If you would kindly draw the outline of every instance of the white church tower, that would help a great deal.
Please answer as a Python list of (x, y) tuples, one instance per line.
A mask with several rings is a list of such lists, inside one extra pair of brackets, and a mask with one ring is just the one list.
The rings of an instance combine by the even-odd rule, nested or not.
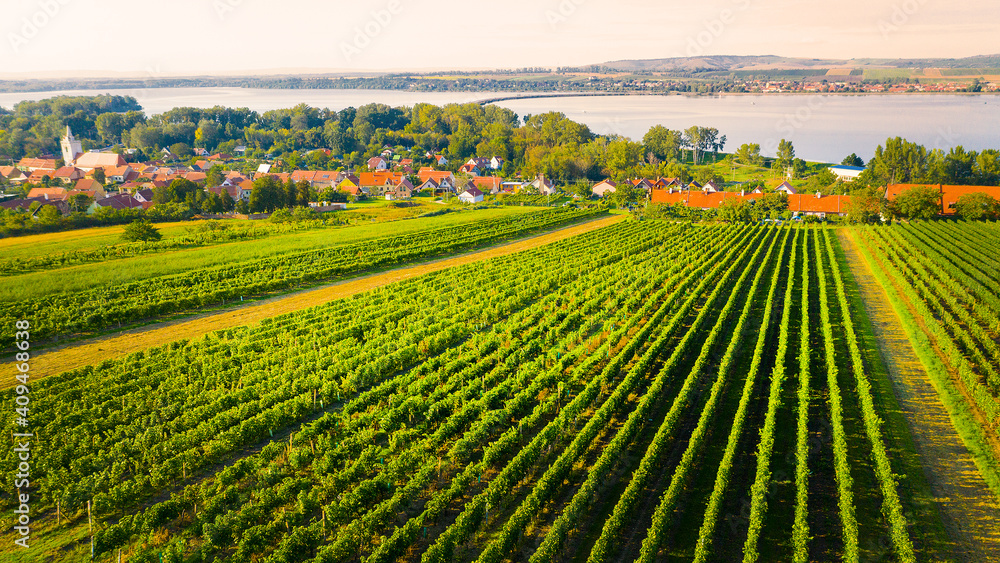
[(77, 156), (83, 153), (82, 149), (82, 145), (80, 141), (74, 138), (69, 126), (66, 126), (66, 135), (62, 138), (61, 145), (62, 154), (65, 165), (70, 166), (76, 160)]

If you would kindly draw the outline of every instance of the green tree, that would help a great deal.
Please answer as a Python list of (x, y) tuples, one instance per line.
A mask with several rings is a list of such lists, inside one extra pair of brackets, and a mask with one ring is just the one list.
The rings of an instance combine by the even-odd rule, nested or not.
[(871, 188), (864, 188), (858, 189), (852, 192), (847, 212), (847, 220), (852, 223), (859, 224), (869, 224), (881, 222), (882, 213), (886, 205), (884, 194), (881, 188), (875, 187)]
[(932, 219), (941, 212), (941, 194), (939, 190), (928, 186), (917, 186), (906, 190), (896, 196), (889, 206), (889, 210), (893, 216), (912, 220), (921, 219)]
[(125, 120), (123, 114), (110, 112), (98, 115), (95, 121), (95, 127), (98, 134), (104, 141), (105, 143), (112, 144), (120, 143), (122, 139), (122, 135), (125, 130)]
[(619, 180), (623, 180), (641, 163), (643, 155), (643, 147), (638, 143), (633, 142), (627, 139), (621, 138), (610, 142), (607, 147), (607, 158), (606, 163), (607, 171), (607, 175)]
[(95, 168), (92, 173), (92, 178), (97, 182), (103, 185), (106, 181), (106, 176), (104, 170), (101, 168)]
[(1000, 180), (1000, 150), (994, 149), (985, 149), (977, 155), (973, 171), (973, 182), (977, 185), (988, 185), (992, 186), (997, 185)]
[(142, 241), (159, 241), (162, 237), (161, 233), (147, 220), (139, 219), (126, 226), (121, 236), (122, 240), (127, 242)]
[(733, 197), (724, 199), (717, 208), (717, 219), (731, 223), (746, 222), (751, 219), (751, 204), (749, 200), (742, 198)]
[(841, 164), (847, 166), (864, 167), (864, 161), (854, 153), (852, 153), (846, 157), (842, 160)]
[(721, 186), (724, 184), (724, 180), (714, 167), (706, 167), (699, 170), (695, 173), (694, 178), (699, 184), (704, 185), (710, 182), (714, 182), (717, 186)]
[(192, 153), (191, 147), (187, 143), (179, 142), (180, 143), (175, 143), (170, 146), (170, 152), (182, 159), (189, 157)]
[(739, 147), (734, 155), (737, 162), (744, 165), (761, 166), (763, 163), (763, 159), (760, 153), (760, 145), (756, 143), (744, 143)]
[(622, 208), (634, 205), (638, 203), (644, 194), (643, 190), (634, 186), (631, 182), (626, 181), (618, 184), (615, 191), (610, 198), (618, 208)]
[(874, 157), (869, 161), (866, 169), (859, 177), (857, 181), (859, 185), (876, 186), (884, 187), (890, 184), (909, 183), (917, 183), (923, 181), (928, 172), (928, 152), (925, 147), (908, 141), (900, 137), (887, 139), (884, 149), (881, 145), (876, 148)]
[(661, 161), (670, 161), (678, 158), (683, 144), (683, 136), (682, 132), (669, 129), (661, 125), (655, 125), (649, 129), (643, 138), (642, 143), (646, 152), (651, 154)]
[(965, 219), (973, 221), (984, 220), (995, 220), (1000, 212), (1000, 202), (983, 192), (966, 193), (959, 197), (955, 205), (957, 213)]
[(276, 209), (287, 206), (287, 200), (285, 188), (282, 182), (273, 176), (265, 176), (254, 181), (249, 203), (249, 211), (254, 213), (267, 212), (272, 212)]
[(793, 159), (791, 164), (792, 172), (792, 178), (794, 179), (801, 178), (808, 168), (806, 162), (802, 159), (796, 158)]
[(53, 205), (46, 205), (40, 209), (37, 215), (40, 223), (44, 225), (53, 225), (57, 224), (61, 221), (62, 215), (58, 208)]
[(781, 139), (778, 145), (776, 159), (771, 167), (777, 170), (783, 175), (786, 173), (787, 169), (792, 167), (795, 159), (795, 151), (792, 142), (784, 139)]
[(754, 221), (758, 221), (765, 218), (776, 219), (780, 218), (781, 214), (788, 209), (788, 195), (783, 192), (773, 192), (763, 194), (761, 198), (757, 200), (753, 206), (752, 213)]
[(206, 175), (206, 185), (209, 187), (219, 186), (225, 179), (223, 167), (217, 164), (212, 166), (211, 166)]
[(317, 200), (317, 195), (316, 190), (312, 188), (311, 184), (305, 180), (301, 180), (296, 185), (296, 205), (300, 207), (307, 207), (309, 202)]
[(83, 193), (79, 193), (74, 195), (70, 202), (72, 211), (82, 212), (86, 211), (93, 202), (92, 198)]

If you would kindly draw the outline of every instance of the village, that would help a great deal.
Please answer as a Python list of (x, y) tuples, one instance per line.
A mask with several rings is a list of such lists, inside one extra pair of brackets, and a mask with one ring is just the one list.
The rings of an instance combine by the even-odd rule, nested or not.
[[(54, 208), (59, 214), (84, 213), (91, 215), (102, 210), (149, 210), (157, 205), (156, 192), (180, 179), (220, 202), (209, 216), (263, 219), (273, 210), (255, 203), (254, 190), (264, 182), (295, 185), (309, 196), (298, 203), (319, 212), (345, 210), (349, 202), (383, 200), (400, 202), (423, 196), (427, 202), (477, 204), (489, 197), (498, 203), (525, 202), (509, 196), (547, 196), (529, 204), (548, 205), (554, 195), (577, 202), (610, 200), (622, 185), (609, 178), (592, 184), (587, 195), (563, 189), (543, 174), (527, 180), (501, 178), (504, 161), (498, 157), (472, 157), (453, 170), (448, 170), (449, 160), (442, 154), (426, 152), (422, 166), (385, 146), (381, 154), (368, 159), (363, 169), (278, 171), (282, 161), (262, 162), (250, 173), (240, 170), (246, 148), (238, 145), (232, 155), (194, 149), (196, 156), (186, 165), (164, 147), (161, 160), (130, 164), (121, 153), (84, 151), (68, 126), (61, 140), (62, 158), (23, 158), (13, 166), (0, 166), (0, 175), (8, 185), (29, 187), (23, 197), (5, 197), (0, 206), (10, 210), (19, 209), (38, 217), (46, 206)], [(842, 194), (803, 193), (784, 177), (755, 184), (752, 189), (724, 185), (718, 180), (702, 182), (672, 177), (626, 179), (634, 196), (634, 205), (656, 205), (712, 211), (735, 203), (759, 204), (766, 194), (780, 194), (785, 217), (823, 219), (847, 216), (853, 196)], [(955, 215), (957, 201), (962, 195), (981, 192), (1000, 200), (1000, 188), (989, 186), (936, 185), (932, 187), (940, 193), (940, 216)], [(865, 167), (833, 164), (826, 169), (847, 187), (861, 174)], [(912, 185), (892, 184), (885, 188), (884, 199), (891, 201)]]

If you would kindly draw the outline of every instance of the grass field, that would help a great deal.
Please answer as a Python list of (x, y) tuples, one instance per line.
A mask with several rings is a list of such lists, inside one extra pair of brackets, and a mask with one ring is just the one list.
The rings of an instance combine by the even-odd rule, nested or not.
[[(119, 226), (97, 227), (16, 237), (0, 238), (0, 250), (5, 258), (28, 258), (33, 256), (92, 249), (120, 243), (124, 225)], [(185, 235), (206, 221), (186, 221), (182, 222), (154, 223), (154, 226), (158, 229), (165, 240)]]
[[(96, 287), (107, 287), (196, 269), (243, 262), (287, 253), (304, 251), (374, 239), (387, 233), (404, 234), (422, 230), (466, 224), (480, 220), (515, 216), (532, 210), (510, 207), (461, 212), (399, 222), (387, 227), (378, 221), (334, 228), (325, 228), (271, 237), (264, 240), (227, 243), (208, 247), (180, 250), (101, 263), (72, 266), (59, 269), (6, 277), (7, 283), (0, 285), (0, 301), (14, 301), (39, 298), (55, 293), (77, 292)], [(43, 242), (51, 253), (77, 247), (74, 231), (12, 239), (20, 249), (30, 248), (34, 237), (43, 237)], [(97, 234), (83, 244), (93, 246), (117, 237), (122, 227), (101, 228), (110, 231)], [(177, 234), (185, 224), (170, 224)]]

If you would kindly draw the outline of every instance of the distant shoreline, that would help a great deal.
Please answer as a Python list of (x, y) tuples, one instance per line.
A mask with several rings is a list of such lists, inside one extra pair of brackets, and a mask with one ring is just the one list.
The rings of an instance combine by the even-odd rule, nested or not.
[[(800, 91), (766, 92), (620, 92), (595, 90), (570, 92), (550, 91), (529, 92), (506, 94), (501, 91), (475, 91), (484, 94), (495, 93), (499, 95), (468, 102), (482, 104), (521, 99), (610, 96), (642, 96), (665, 97), (673, 96), (694, 97), (755, 96), (798, 96), (809, 95), (832, 96), (906, 96), (937, 95), (1000, 96), (998, 91), (971, 92), (953, 91), (913, 92), (812, 92)], [(98, 87), (80, 85), (72, 87), (53, 89), (27, 90), (0, 88), (0, 94), (27, 94), (50, 93), (56, 95), (62, 92), (84, 91), (97, 92), (106, 91), (110, 94), (114, 94), (118, 91), (187, 89), (230, 89), (272, 91), (300, 90), (305, 91), (348, 91), (413, 92), (413, 90), (382, 88), (289, 88), (234, 86), (202, 85), (128, 86), (106, 86)], [(420, 90), (428, 93), (457, 94), (464, 92), (460, 90)]]

